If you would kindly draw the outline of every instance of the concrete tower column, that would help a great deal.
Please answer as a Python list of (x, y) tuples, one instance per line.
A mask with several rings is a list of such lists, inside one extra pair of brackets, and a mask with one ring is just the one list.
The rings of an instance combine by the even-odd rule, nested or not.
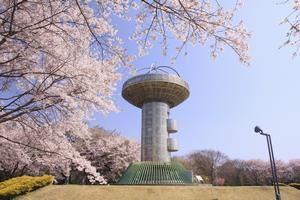
[(141, 153), (141, 161), (167, 162), (170, 162), (170, 153), (168, 152), (167, 141), (168, 136), (167, 125), (168, 114), (170, 109), (168, 104), (163, 102), (149, 102), (143, 104), (142, 109), (142, 129), (141, 148), (142, 152)]

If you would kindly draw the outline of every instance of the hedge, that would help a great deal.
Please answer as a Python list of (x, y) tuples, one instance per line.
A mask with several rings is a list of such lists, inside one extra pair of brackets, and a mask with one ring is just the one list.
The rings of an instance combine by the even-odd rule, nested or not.
[(13, 178), (3, 182), (0, 182), (0, 199), (10, 199), (18, 195), (24, 194), (32, 191), (47, 185), (52, 184), (54, 177), (49, 175), (45, 175), (43, 176), (37, 177), (25, 176)]
[(293, 187), (300, 190), (300, 183), (290, 183), (289, 186)]

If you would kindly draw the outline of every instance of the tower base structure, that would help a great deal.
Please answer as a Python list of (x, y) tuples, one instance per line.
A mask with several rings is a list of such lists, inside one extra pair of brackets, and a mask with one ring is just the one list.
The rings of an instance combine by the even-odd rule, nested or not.
[(180, 163), (172, 162), (164, 163), (166, 162), (136, 162), (131, 164), (130, 164), (126, 171), (120, 179), (117, 184), (122, 185), (180, 185), (193, 184), (193, 176), (192, 171), (186, 170)]

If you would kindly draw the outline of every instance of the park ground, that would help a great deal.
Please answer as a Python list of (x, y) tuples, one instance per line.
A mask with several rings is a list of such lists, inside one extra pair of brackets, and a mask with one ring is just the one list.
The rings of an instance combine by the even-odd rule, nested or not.
[[(260, 187), (256, 186), (231, 187), (227, 186), (222, 187), (202, 186), (93, 186), (71, 185), (51, 185), (19, 197), (17, 200), (275, 200), (273, 187), (267, 186)], [(281, 187), (282, 200), (300, 200), (300, 190), (290, 187)]]

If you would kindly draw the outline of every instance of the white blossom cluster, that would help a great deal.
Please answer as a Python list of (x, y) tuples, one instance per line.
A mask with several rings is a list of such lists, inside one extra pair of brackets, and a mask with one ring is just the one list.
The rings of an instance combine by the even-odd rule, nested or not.
[(202, 44), (211, 43), (211, 57), (215, 58), (223, 51), (225, 46), (229, 46), (238, 55), (241, 62), (248, 64), (250, 60), (248, 44), (247, 42), (250, 35), (242, 21), (236, 24), (233, 23), (235, 12), (243, 5), (242, 1), (237, 1), (235, 7), (231, 10), (225, 10), (219, 3), (219, 1), (214, 1), (206, 0), (202, 1), (194, 0), (172, 0), (168, 1), (142, 1), (146, 3), (140, 7), (136, 16), (136, 30), (131, 39), (137, 40), (139, 48), (139, 55), (145, 55), (147, 52), (147, 48), (151, 48), (153, 41), (159, 40), (161, 42), (163, 50), (163, 54), (167, 54), (168, 48), (168, 40), (172, 34), (182, 44), (176, 48), (178, 55), (189, 42), (193, 45), (198, 43)]
[(92, 129), (91, 130), (92, 134), (90, 139), (84, 142), (78, 143), (76, 148), (80, 153), (84, 155), (87, 160), (91, 162), (92, 166), (94, 166), (100, 174), (102, 174), (107, 182), (112, 183), (117, 182), (129, 165), (131, 163), (140, 159), (140, 146), (138, 142), (129, 139), (113, 133), (108, 134), (107, 131), (97, 127)]
[[(300, 1), (298, 0), (293, 0), (292, 5), (293, 3), (293, 7), (291, 12), (286, 18), (285, 16), (284, 20), (280, 23), (286, 25), (289, 27), (288, 31), (286, 35), (286, 40), (282, 45), (281, 47), (289, 45), (294, 48), (293, 53), (293, 57), (297, 56), (300, 49), (300, 42), (299, 44), (300, 38), (299, 39), (300, 33), (300, 22), (299, 24), (300, 16), (299, 18), (300, 10)], [(290, 1), (286, 1), (285, 3), (289, 2)]]

